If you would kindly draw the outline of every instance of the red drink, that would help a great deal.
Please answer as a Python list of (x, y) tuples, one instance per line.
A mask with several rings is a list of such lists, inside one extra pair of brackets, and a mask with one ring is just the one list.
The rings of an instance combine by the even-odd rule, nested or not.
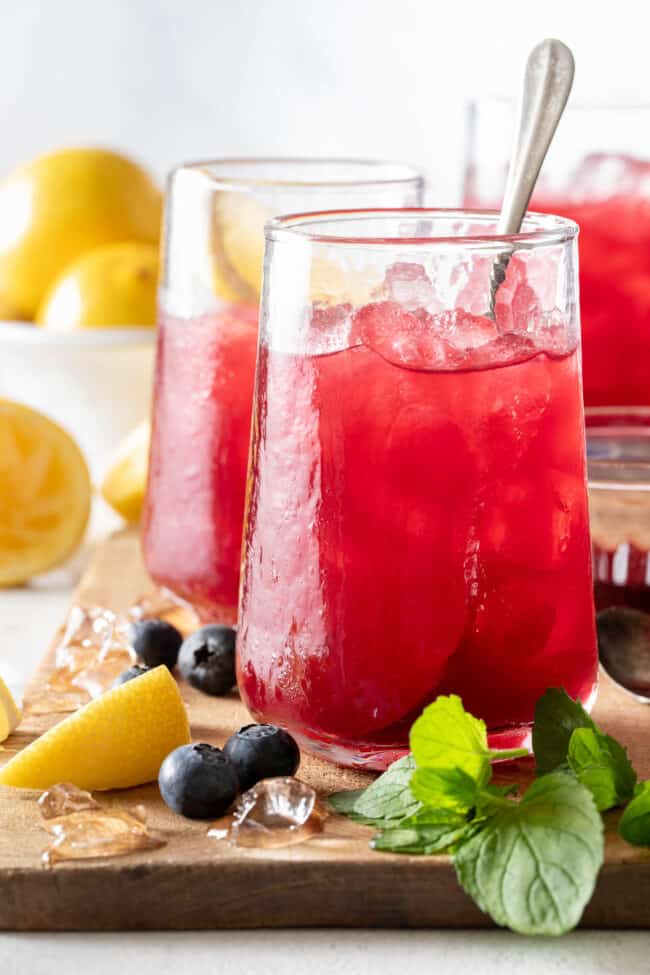
[[(510, 304), (497, 307), (497, 322), (459, 310), (434, 315), (389, 301), (373, 302), (352, 312), (350, 305), (311, 310), (312, 331), (349, 319), (348, 341), (332, 354), (299, 354), (262, 343), (258, 373), (238, 652), (241, 694), (254, 716), (289, 727), (300, 739), (342, 761), (382, 767), (406, 749), (409, 726), (424, 706), (442, 692), (459, 693), (468, 709), (485, 719), (494, 738), (507, 747), (520, 743), (533, 719), (534, 704), (548, 686), (564, 686), (572, 696), (588, 701), (594, 690), (597, 666), (591, 580), (581, 392), (576, 338), (558, 326), (531, 338)], [(509, 279), (521, 277), (514, 262)]]
[[(531, 208), (564, 215), (580, 226), (580, 290), (583, 327), (583, 379), (586, 406), (650, 404), (650, 163), (629, 157), (594, 155), (585, 160), (571, 181), (571, 193), (540, 195), (533, 198)], [(607, 187), (603, 187), (603, 173), (608, 177)]]
[(228, 310), (187, 319), (170, 316), (162, 311), (160, 316), (149, 483), (144, 518), (143, 537), (149, 571), (159, 584), (165, 585), (193, 603), (225, 618), (233, 617), (237, 601), (251, 409), (257, 342), (257, 307), (233, 304)]
[[(529, 207), (533, 211), (559, 214), (575, 221), (580, 227), (580, 287), (584, 400), (587, 407), (650, 405), (650, 160), (638, 156), (647, 150), (644, 143), (650, 113), (645, 107), (619, 106), (570, 107), (543, 168), (537, 190)], [(464, 196), (465, 206), (499, 208), (507, 173), (507, 161), (503, 154), (509, 129), (514, 121), (514, 106), (507, 102), (486, 98), (470, 106), (468, 158)]]
[(344, 160), (240, 159), (180, 166), (171, 176), (166, 197), (161, 297), (149, 480), (144, 514), (143, 545), (146, 566), (154, 580), (203, 609), (205, 616), (229, 622), (236, 618), (251, 411), (257, 342), (257, 322), (262, 272), (265, 222), (273, 213), (340, 205), (346, 201), (379, 206), (418, 205), (424, 184), (415, 170), (399, 165)]

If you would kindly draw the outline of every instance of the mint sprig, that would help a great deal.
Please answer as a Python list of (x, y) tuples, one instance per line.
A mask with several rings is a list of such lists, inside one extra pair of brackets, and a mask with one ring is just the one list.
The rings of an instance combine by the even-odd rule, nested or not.
[(559, 935), (575, 926), (592, 894), (603, 857), (603, 824), (589, 792), (572, 776), (557, 771), (538, 779), (528, 790), (519, 804), (508, 800), (467, 843), (461, 843), (453, 858), (458, 879), (480, 908), (491, 915), (495, 922), (523, 934)]
[(619, 824), (622, 838), (638, 845), (650, 845), (650, 782), (636, 785), (637, 777), (624, 748), (595, 724), (580, 703), (558, 688), (543, 694), (536, 707), (533, 741), (538, 777), (518, 802), (512, 795), (519, 787), (493, 785), (491, 760), (528, 754), (523, 748), (496, 752), (489, 748), (485, 723), (466, 712), (458, 696), (439, 696), (413, 724), (410, 738), (412, 754), (395, 763), (365, 791), (335, 794), (329, 801), (336, 810), (379, 830), (371, 842), (374, 850), (422, 855), (451, 852), (460, 883), (481, 908), (500, 924), (522, 933), (556, 935), (573, 928), (592, 894), (603, 858), (603, 825), (599, 812), (629, 802)]

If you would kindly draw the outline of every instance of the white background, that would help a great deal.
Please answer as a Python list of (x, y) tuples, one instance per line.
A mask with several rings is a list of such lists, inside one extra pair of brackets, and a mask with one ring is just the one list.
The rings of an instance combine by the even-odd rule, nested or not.
[(517, 90), (528, 49), (545, 36), (559, 36), (573, 48), (577, 64), (575, 99), (624, 98), (650, 101), (649, 31), (646, 0), (428, 0), (0, 0), (0, 173), (33, 154), (69, 143), (115, 144), (139, 156), (161, 175), (174, 163), (187, 159), (236, 154), (339, 154), (403, 159), (422, 165), (432, 178), (433, 202), (443, 206), (457, 201), (462, 161), (464, 102), (476, 93), (511, 93)]
[[(576, 99), (650, 101), (650, 43), (645, 0), (609, 2), (504, 0), (157, 0), (0, 0), (0, 174), (29, 156), (66, 144), (113, 144), (143, 159), (161, 177), (176, 161), (220, 155), (253, 154), (355, 155), (401, 159), (421, 165), (431, 178), (431, 201), (444, 206), (458, 201), (462, 168), (465, 100), (478, 93), (516, 92), (528, 49), (545, 36), (559, 36), (573, 47), (577, 62)], [(95, 936), (0, 936), (0, 967), (5, 975), (82, 970), (128, 974), (146, 966), (159, 972), (282, 973), (367, 973), (456, 972), (560, 975), (641, 971), (647, 966), (647, 934), (582, 932), (557, 941), (525, 940), (506, 933), (382, 932), (235, 932), (218, 934)], [(68, 593), (0, 595), (0, 638), (3, 652), (23, 671), (39, 655), (62, 612)]]

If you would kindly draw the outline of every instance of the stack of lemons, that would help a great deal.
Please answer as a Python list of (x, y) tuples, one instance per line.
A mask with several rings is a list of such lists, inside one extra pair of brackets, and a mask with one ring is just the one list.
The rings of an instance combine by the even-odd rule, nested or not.
[[(161, 217), (161, 191), (137, 163), (117, 153), (100, 149), (72, 148), (47, 154), (16, 169), (0, 186), (0, 319), (31, 322), (47, 331), (65, 332), (94, 327), (154, 326), (158, 269), (158, 245)], [(46, 417), (18, 403), (0, 400), (0, 586), (16, 585), (63, 562), (75, 548), (84, 532), (90, 507), (91, 488), (87, 467), (77, 446), (65, 432)], [(139, 469), (137, 491), (128, 482), (133, 468), (121, 454), (118, 473), (113, 472), (104, 493), (130, 519), (138, 516), (144, 478)], [(135, 449), (145, 460), (147, 430), (143, 428)]]

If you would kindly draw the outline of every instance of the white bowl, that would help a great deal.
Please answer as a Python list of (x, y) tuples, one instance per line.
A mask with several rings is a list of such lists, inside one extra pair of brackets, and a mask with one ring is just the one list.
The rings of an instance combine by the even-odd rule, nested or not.
[(0, 322), (0, 396), (21, 402), (51, 417), (71, 434), (84, 452), (94, 481), (100, 479), (110, 455), (120, 440), (150, 413), (155, 343), (155, 329), (142, 327), (98, 328), (66, 334), (47, 331), (31, 324), (15, 322)]

